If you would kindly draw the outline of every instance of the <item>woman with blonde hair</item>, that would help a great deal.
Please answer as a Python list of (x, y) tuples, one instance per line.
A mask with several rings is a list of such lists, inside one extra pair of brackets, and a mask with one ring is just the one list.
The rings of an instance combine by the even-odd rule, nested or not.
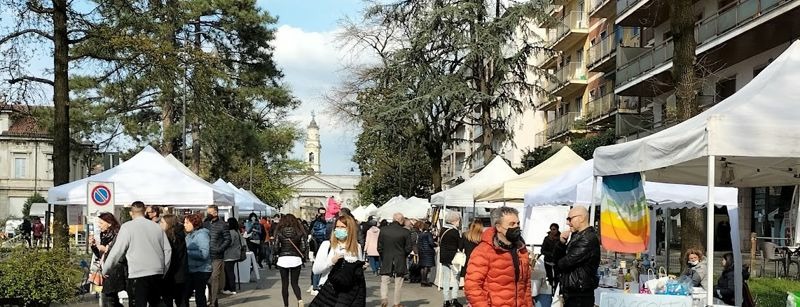
[(701, 287), (705, 289), (709, 289), (707, 283), (706, 264), (706, 260), (702, 251), (697, 249), (688, 249), (686, 253), (686, 259), (688, 267), (683, 273), (680, 277), (688, 277), (692, 282), (694, 287)]
[(336, 220), (334, 229), (329, 240), (321, 242), (313, 267), (313, 274), (319, 274), (321, 287), (318, 294), (309, 306), (366, 306), (366, 286), (364, 274), (364, 261), (362, 248), (358, 242), (358, 224), (353, 218), (347, 215), (341, 215)]
[(464, 278), (466, 273), (471, 253), (480, 242), (481, 238), (484, 228), (482, 221), (478, 219), (475, 219), (470, 223), (468, 231), (464, 233), (461, 239), (464, 252), (466, 256), (466, 260), (465, 264), (460, 273), (460, 277)]

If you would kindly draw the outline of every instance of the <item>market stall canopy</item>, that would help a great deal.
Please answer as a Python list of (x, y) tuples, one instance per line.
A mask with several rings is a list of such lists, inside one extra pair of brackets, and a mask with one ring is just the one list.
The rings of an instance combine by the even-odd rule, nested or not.
[(251, 191), (243, 189), (244, 188), (238, 188), (239, 192), (244, 196), (248, 198), (251, 201), (253, 205), (253, 209), (250, 210), (259, 212), (264, 211), (269, 211), (271, 207), (270, 207), (264, 203), (254, 195)]
[[(591, 204), (591, 200), (593, 172), (593, 160), (588, 160), (577, 167), (559, 176), (544, 184), (525, 193), (525, 206), (560, 205), (571, 205), (575, 204), (587, 206)], [(657, 208), (665, 208), (678, 209), (686, 207), (701, 208), (707, 204), (708, 188), (704, 186), (671, 184), (649, 182), (645, 182), (644, 187), (647, 200), (649, 204)], [(716, 197), (715, 206), (719, 207), (738, 206), (738, 189), (718, 187), (714, 189)], [(599, 204), (600, 196), (600, 189), (596, 189), (595, 204)]]
[(517, 201), (522, 200), (526, 191), (541, 185), (561, 174), (581, 164), (585, 161), (567, 146), (564, 146), (556, 153), (551, 157), (533, 168), (511, 179), (495, 184), (488, 188), (483, 190), (475, 190), (474, 197), (476, 202), (486, 202)]
[(731, 96), (702, 113), (677, 125), (638, 140), (598, 148), (594, 153), (594, 175), (601, 176), (640, 172), (646, 172), (647, 181), (703, 185), (707, 185), (708, 156), (714, 156), (716, 186), (748, 187), (794, 185), (800, 183), (800, 104), (800, 44), (796, 40), (789, 48), (746, 85)]
[(265, 206), (260, 205), (254, 200), (246, 193), (236, 187), (232, 184), (223, 180), (224, 179), (219, 179), (212, 184), (216, 187), (222, 189), (233, 194), (235, 201), (235, 205), (238, 209), (238, 215), (247, 215), (252, 212), (257, 211), (262, 211), (266, 210)]
[(395, 202), (391, 204), (385, 205), (378, 209), (377, 215), (379, 220), (384, 219), (391, 221), (394, 213), (402, 213), (406, 218), (419, 219), (427, 218), (431, 205), (427, 200), (415, 197), (411, 197), (403, 201)]
[(477, 191), (482, 191), (492, 186), (498, 182), (502, 182), (514, 178), (517, 174), (501, 157), (497, 156), (479, 172), (459, 185), (435, 194), (431, 196), (431, 203), (435, 205), (450, 207), (472, 207), (474, 204), (474, 193)]
[(245, 190), (245, 192), (249, 195), (256, 201), (264, 206), (265, 206), (265, 214), (269, 216), (270, 216), (274, 215), (277, 211), (277, 209), (269, 205), (264, 202), (250, 190)]
[(366, 221), (368, 217), (365, 206), (360, 206), (352, 210), (351, 213), (356, 220), (361, 222)]
[(224, 206), (233, 206), (235, 196), (222, 190), (213, 188), (209, 183), (186, 174), (169, 163), (161, 154), (151, 147), (147, 146), (132, 158), (113, 168), (93, 176), (48, 189), (48, 203), (59, 205), (81, 204), (87, 204), (87, 184), (91, 181), (114, 182), (114, 198), (117, 205), (129, 205), (135, 201), (141, 201), (146, 204), (175, 206), (180, 207), (201, 207), (213, 204)]
[(388, 201), (381, 206), (381, 208), (384, 207), (388, 206), (395, 203), (404, 201), (407, 199), (401, 195), (399, 195), (394, 197), (393, 197)]

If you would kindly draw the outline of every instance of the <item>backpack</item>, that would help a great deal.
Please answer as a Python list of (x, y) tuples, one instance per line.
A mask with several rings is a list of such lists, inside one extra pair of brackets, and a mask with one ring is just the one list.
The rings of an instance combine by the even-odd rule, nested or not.
[(325, 241), (327, 238), (327, 223), (322, 222), (318, 221), (315, 221), (312, 230), (312, 234), (315, 240), (319, 242)]
[(242, 235), (239, 235), (240, 243), (240, 255), (238, 261), (239, 262), (243, 261), (247, 259), (247, 251), (248, 249), (246, 241)]

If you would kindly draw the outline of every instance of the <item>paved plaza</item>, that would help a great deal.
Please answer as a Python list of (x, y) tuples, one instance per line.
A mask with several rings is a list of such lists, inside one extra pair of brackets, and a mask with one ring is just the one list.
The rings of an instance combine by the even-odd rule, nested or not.
[[(268, 306), (282, 306), (280, 274), (277, 269), (269, 270), (265, 268), (261, 270), (261, 280), (257, 283), (242, 284), (241, 289), (236, 295), (224, 296), (220, 301), (220, 306), (257, 306), (261, 307)], [(417, 284), (411, 284), (405, 283), (402, 290), (402, 304), (407, 307), (426, 306), (442, 306), (442, 300), (441, 293), (434, 288), (424, 288)], [(366, 274), (367, 288), (367, 306), (380, 306), (380, 278), (367, 270)], [(306, 306), (314, 298), (306, 291), (310, 285), (310, 276), (311, 264), (309, 263), (303, 268), (299, 282), (302, 290), (302, 298)], [(69, 305), (84, 307), (99, 305), (92, 295), (86, 295), (80, 303)], [(289, 306), (298, 306), (290, 287), (290, 300)], [(390, 285), (390, 298), (392, 289)], [(462, 304), (465, 299), (461, 298)]]

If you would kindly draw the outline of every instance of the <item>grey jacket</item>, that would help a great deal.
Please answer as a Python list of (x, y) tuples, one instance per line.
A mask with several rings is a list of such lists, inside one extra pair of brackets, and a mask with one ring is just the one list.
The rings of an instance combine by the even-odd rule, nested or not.
[(238, 231), (234, 230), (229, 230), (230, 235), (231, 239), (231, 243), (225, 251), (223, 260), (228, 261), (239, 261), (241, 253), (241, 249), (243, 245), (246, 246), (246, 242), (245, 242), (243, 237)]
[(167, 270), (170, 264), (171, 256), (171, 248), (167, 237), (159, 225), (143, 217), (138, 217), (123, 224), (120, 229), (114, 247), (108, 255), (103, 270), (103, 274), (107, 274), (114, 266), (118, 265), (123, 255), (127, 261), (128, 269), (128, 278), (136, 278), (157, 275), (163, 275)]

